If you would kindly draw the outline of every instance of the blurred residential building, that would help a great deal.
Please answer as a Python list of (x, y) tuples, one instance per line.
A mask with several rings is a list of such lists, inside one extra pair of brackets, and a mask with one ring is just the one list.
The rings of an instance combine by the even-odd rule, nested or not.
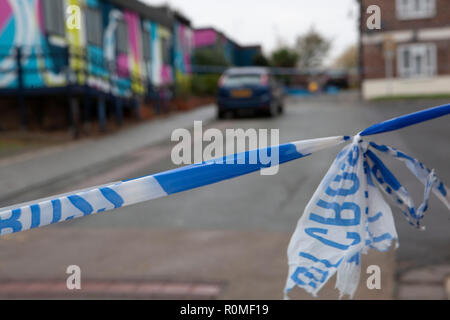
[[(83, 124), (98, 120), (100, 130), (105, 131), (108, 118), (114, 117), (119, 126), (128, 114), (141, 118), (146, 114), (156, 114), (169, 110), (169, 100), (176, 95), (184, 99), (191, 94), (192, 71), (192, 55), (194, 48), (194, 30), (190, 19), (181, 13), (166, 6), (158, 7), (147, 5), (138, 0), (0, 0), (0, 115), (0, 130), (23, 128), (61, 128), (69, 125), (77, 136)], [(252, 47), (247, 50), (225, 37), (227, 45), (221, 47), (225, 56), (229, 55), (232, 64), (252, 64), (253, 52), (260, 47)], [(73, 15), (80, 20), (80, 25), (74, 29), (67, 22)]]
[[(450, 94), (450, 0), (359, 0), (361, 7), (360, 35), (362, 91), (364, 98), (369, 99), (388, 96), (428, 95)], [(366, 23), (371, 14), (366, 11), (370, 5), (378, 5), (381, 9), (381, 29), (370, 30)]]

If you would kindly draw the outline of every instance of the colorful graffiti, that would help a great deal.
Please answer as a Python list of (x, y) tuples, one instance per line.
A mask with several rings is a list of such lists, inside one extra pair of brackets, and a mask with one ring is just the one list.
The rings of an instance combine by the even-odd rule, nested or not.
[(41, 0), (24, 0), (20, 1), (12, 0), (1, 0), (0, 33), (0, 46), (2, 54), (0, 58), (0, 67), (2, 71), (0, 74), (0, 87), (13, 88), (18, 87), (18, 82), (17, 73), (15, 69), (17, 61), (15, 48), (22, 47), (22, 63), (25, 70), (33, 70), (38, 69), (43, 71), (38, 73), (25, 73), (24, 78), (24, 86), (28, 87), (51, 86), (66, 85), (66, 77), (60, 65), (64, 59), (61, 53), (56, 50), (52, 54), (56, 57), (51, 59), (47, 53), (52, 51), (52, 45), (46, 40)]
[(193, 48), (193, 33), (191, 29), (187, 26), (177, 22), (175, 25), (175, 53), (174, 51), (175, 59), (175, 65), (176, 71), (184, 75), (191, 75), (191, 59)]
[(173, 84), (174, 79), (171, 61), (171, 52), (172, 34), (170, 30), (154, 22), (147, 21), (146, 24), (147, 31), (149, 31), (150, 41), (149, 40), (150, 46), (151, 59), (148, 64), (148, 69), (150, 73), (150, 80), (153, 86), (157, 87), (166, 86)]
[[(43, 0), (0, 0), (0, 80), (0, 88), (18, 88), (18, 80), (16, 48), (21, 48), (21, 67), (24, 72), (24, 88), (65, 87), (68, 83), (82, 85), (87, 84), (97, 89), (106, 91), (111, 90), (115, 94), (128, 97), (132, 92), (136, 94), (144, 94), (144, 87), (143, 82), (147, 78), (142, 55), (141, 30), (141, 20), (138, 14), (130, 11), (122, 11), (105, 1), (93, 0), (56, 0), (63, 2), (63, 9), (72, 6), (80, 7), (84, 16), (84, 10), (90, 7), (95, 8), (101, 11), (103, 19), (103, 43), (101, 47), (87, 44), (85, 18), (80, 29), (70, 28), (65, 24), (63, 35), (57, 34), (49, 34), (46, 30), (46, 20)], [(127, 26), (127, 38), (130, 50), (127, 54), (117, 54), (115, 43), (117, 23), (120, 19), (124, 20)], [(115, 73), (119, 70), (126, 72), (121, 78)], [(65, 21), (65, 12), (60, 12)]]
[[(234, 42), (212, 29), (193, 32), (188, 19), (182, 18), (154, 9), (154, 16), (150, 19), (142, 12), (135, 12), (130, 9), (132, 0), (115, 1), (105, 0), (0, 0), (0, 88), (14, 89), (19, 87), (19, 82), (25, 88), (63, 88), (68, 85), (87, 86), (106, 93), (124, 97), (143, 96), (150, 87), (163, 88), (175, 84), (179, 87), (189, 90), (192, 71), (192, 57), (194, 48), (218, 45), (231, 65), (239, 65), (238, 60), (240, 47)], [(67, 9), (75, 6), (81, 9), (81, 28), (72, 28), (67, 25)], [(100, 26), (93, 41), (91, 31), (87, 29), (88, 22)], [(55, 20), (59, 21), (60, 30), (54, 31)], [(20, 65), (16, 52), (17, 48), (21, 48)], [(95, 23), (88, 19), (96, 19)]]
[[(128, 29), (128, 36), (129, 46), (131, 50), (128, 53), (127, 62), (127, 66), (130, 74), (131, 80), (131, 85), (133, 92), (144, 94), (144, 87), (141, 80), (146, 77), (145, 69), (143, 65), (141, 34), (140, 19), (138, 14), (129, 11), (125, 11), (124, 16), (124, 20), (126, 21)], [(119, 56), (119, 63), (121, 57)]]
[[(86, 79), (83, 71), (86, 66), (84, 55), (84, 51), (86, 46), (86, 35), (83, 29), (71, 28), (66, 24), (65, 30), (66, 34), (67, 43), (69, 52), (69, 64), (70, 70), (74, 70), (74, 74), (68, 75), (71, 77), (70, 82), (76, 82), (81, 85), (85, 84)], [(74, 6), (81, 8), (82, 4), (82, 0), (65, 0), (65, 7)]]
[(179, 92), (185, 92), (190, 90), (191, 83), (192, 63), (191, 65), (192, 57), (194, 40), (192, 28), (176, 21), (174, 29), (175, 30), (174, 34), (175, 36), (174, 43), (174, 57), (175, 77)]

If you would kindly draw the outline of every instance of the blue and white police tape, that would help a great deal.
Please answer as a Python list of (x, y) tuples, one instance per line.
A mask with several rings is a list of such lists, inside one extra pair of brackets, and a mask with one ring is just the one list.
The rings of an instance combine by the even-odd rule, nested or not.
[[(306, 207), (289, 244), (288, 252), (289, 270), (285, 291), (285, 298), (296, 285), (315, 295), (337, 271), (336, 287), (340, 290), (341, 297), (346, 294), (353, 296), (359, 283), (361, 255), (367, 253), (370, 248), (385, 252), (391, 247), (392, 241), (398, 238), (391, 210), (381, 194), (380, 190), (388, 196), (401, 210), (411, 225), (421, 229), (420, 223), (428, 206), (429, 195), (431, 191), (450, 209), (450, 195), (446, 186), (436, 176), (434, 171), (427, 168), (419, 161), (400, 151), (390, 147), (364, 141), (363, 136), (391, 131), (449, 114), (450, 105), (433, 108), (397, 118), (372, 126), (354, 137), (352, 143), (344, 148), (339, 154)], [(408, 192), (374, 152), (381, 152), (405, 163), (407, 167), (425, 186), (424, 201), (417, 209)]]
[[(361, 254), (366, 252), (371, 248), (382, 251), (387, 250), (397, 236), (391, 210), (381, 195), (380, 189), (395, 201), (412, 225), (419, 227), (428, 203), (429, 195), (432, 190), (450, 210), (450, 196), (447, 188), (436, 176), (434, 170), (427, 169), (421, 162), (393, 148), (363, 141), (362, 137), (394, 130), (442, 116), (450, 113), (450, 105), (433, 108), (390, 120), (370, 127), (353, 138), (353, 142), (341, 151), (305, 209), (290, 243), (288, 251), (289, 271), (285, 292), (286, 296), (293, 287), (298, 286), (315, 295), (328, 280), (337, 272), (337, 287), (342, 294), (353, 295), (359, 282)], [(23, 231), (131, 205), (233, 178), (307, 156), (313, 153), (352, 140), (349, 136), (333, 137), (299, 141), (268, 148), (250, 151), (192, 165), (141, 178), (109, 184), (0, 209), (0, 235)], [(418, 179), (425, 184), (424, 203), (417, 209), (408, 193), (373, 151), (380, 152), (403, 161)], [(267, 161), (273, 152), (278, 153), (278, 164)]]
[(148, 176), (126, 181), (112, 183), (104, 185), (36, 201), (26, 204), (0, 209), (0, 231), (1, 235), (27, 230), (98, 213), (131, 205), (192, 189), (204, 186), (254, 172), (272, 166), (270, 154), (277, 152), (279, 156), (279, 164), (301, 158), (320, 150), (340, 144), (350, 139), (350, 137), (334, 137), (300, 141), (263, 149), (254, 150), (176, 169)]

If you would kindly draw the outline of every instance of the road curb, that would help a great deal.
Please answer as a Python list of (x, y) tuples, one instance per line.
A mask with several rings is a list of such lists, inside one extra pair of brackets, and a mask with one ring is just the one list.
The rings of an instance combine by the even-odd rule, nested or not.
[(402, 300), (428, 299), (437, 300), (441, 300), (450, 299), (450, 265), (434, 265), (410, 270), (402, 274), (398, 280), (397, 299)]

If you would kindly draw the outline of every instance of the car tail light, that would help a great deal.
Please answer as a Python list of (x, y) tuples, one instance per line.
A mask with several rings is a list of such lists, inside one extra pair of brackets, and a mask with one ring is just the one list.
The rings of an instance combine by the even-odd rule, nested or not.
[(261, 77), (261, 85), (265, 85), (264, 86), (268, 85), (269, 81), (269, 76), (267, 74), (263, 74)]

